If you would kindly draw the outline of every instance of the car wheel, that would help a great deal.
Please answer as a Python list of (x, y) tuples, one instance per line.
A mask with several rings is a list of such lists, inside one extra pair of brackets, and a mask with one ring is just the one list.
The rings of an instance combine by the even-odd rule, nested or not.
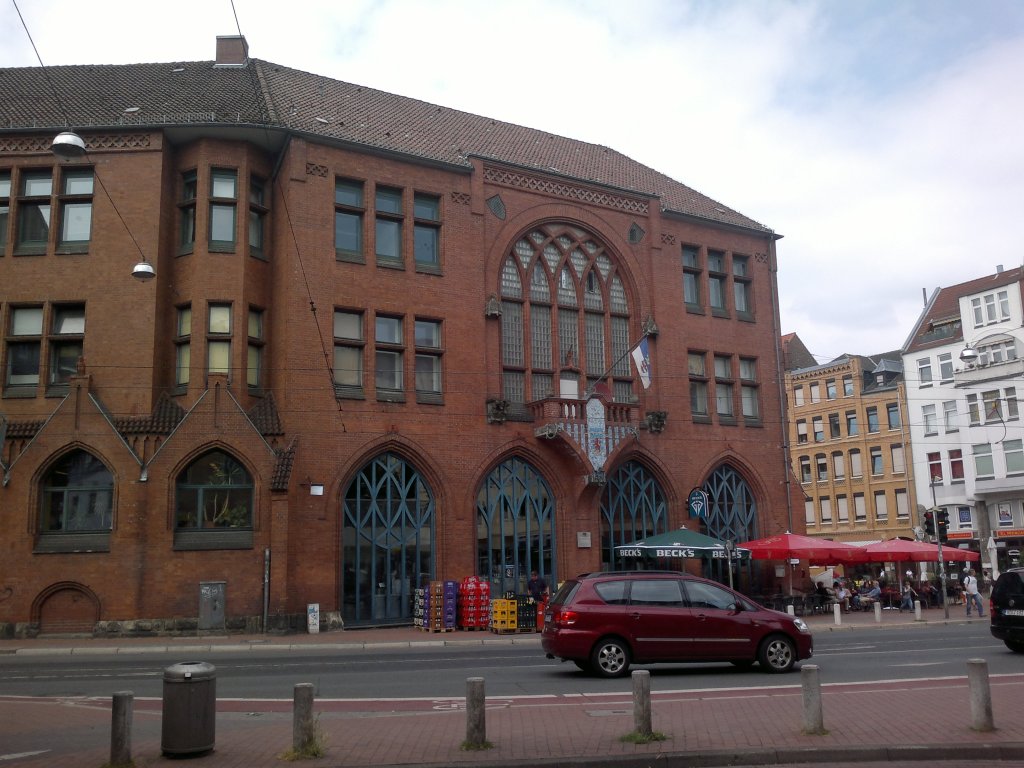
[(581, 660), (574, 659), (573, 662), (577, 668), (583, 671), (590, 671), (591, 668), (589, 663), (585, 661)]
[(782, 673), (790, 671), (793, 667), (796, 660), (795, 644), (788, 638), (782, 635), (773, 635), (766, 638), (762, 643), (759, 649), (758, 658), (760, 664), (765, 671), (773, 673)]
[(1024, 653), (1024, 642), (1012, 640), (1005, 640), (1004, 642), (1007, 648), (1016, 653)]
[(602, 677), (617, 677), (627, 674), (630, 662), (630, 651), (624, 642), (617, 638), (604, 638), (596, 644), (591, 655), (591, 669)]

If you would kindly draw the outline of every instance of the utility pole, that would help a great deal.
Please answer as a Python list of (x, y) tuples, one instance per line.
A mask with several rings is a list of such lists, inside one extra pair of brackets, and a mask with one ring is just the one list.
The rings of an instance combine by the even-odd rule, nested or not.
[[(940, 581), (940, 593), (942, 601), (945, 619), (949, 620), (949, 610), (946, 586), (946, 576), (944, 563), (942, 555), (942, 546), (941, 537), (936, 534), (937, 552)], [(938, 509), (935, 493), (935, 484), (941, 481), (941, 477), (932, 476), (930, 484), (933, 503), (933, 512), (937, 513)]]

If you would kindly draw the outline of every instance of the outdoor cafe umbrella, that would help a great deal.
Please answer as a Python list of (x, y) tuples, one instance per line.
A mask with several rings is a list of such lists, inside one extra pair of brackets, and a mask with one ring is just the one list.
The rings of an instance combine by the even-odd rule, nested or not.
[[(681, 528), (663, 533), (645, 537), (634, 542), (615, 547), (616, 554), (621, 557), (658, 557), (675, 559), (684, 558), (700, 558), (727, 559), (728, 555), (725, 542), (698, 532), (682, 527)], [(733, 559), (747, 559), (750, 554), (746, 549), (736, 548), (732, 554)]]
[[(785, 532), (787, 533), (742, 543), (739, 546), (750, 551), (750, 556), (754, 559), (781, 560), (807, 560), (820, 565), (862, 562), (864, 556), (862, 548), (846, 543)], [(793, 591), (791, 567), (789, 571), (789, 594)]]
[(785, 532), (787, 533), (742, 543), (738, 546), (750, 550), (752, 559), (784, 560), (793, 559), (807, 560), (817, 564), (828, 564), (864, 562), (862, 548), (846, 543)]
[[(865, 554), (865, 562), (936, 562), (938, 558), (938, 547), (934, 544), (918, 541), (896, 538), (871, 544), (861, 548)], [(977, 553), (952, 547), (945, 547), (942, 554), (943, 560), (970, 561), (979, 560), (981, 556)]]

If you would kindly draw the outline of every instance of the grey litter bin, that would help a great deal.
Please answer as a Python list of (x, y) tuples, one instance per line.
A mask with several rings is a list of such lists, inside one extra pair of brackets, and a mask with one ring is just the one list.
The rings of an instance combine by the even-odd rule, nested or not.
[(163, 683), (162, 750), (165, 755), (186, 755), (207, 752), (214, 748), (215, 737), (216, 689), (215, 666), (205, 662), (181, 662), (165, 668)]

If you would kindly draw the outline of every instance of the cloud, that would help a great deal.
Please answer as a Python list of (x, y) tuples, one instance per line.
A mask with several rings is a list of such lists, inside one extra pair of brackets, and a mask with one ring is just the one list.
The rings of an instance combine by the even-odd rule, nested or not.
[[(782, 332), (796, 332), (821, 360), (847, 352), (870, 354), (900, 347), (922, 307), (922, 289), (955, 284), (1021, 262), (1024, 147), (1018, 73), (1024, 70), (1024, 6), (1013, 0), (987, 0), (967, 7), (954, 0), (894, 3), (878, 0), (853, 3), (665, 0), (519, 0), (515, 2), (378, 0), (299, 0), (284, 15), (268, 0), (181, 0), (150, 21), (110, 0), (75, 5), (65, 0), (22, 0), (20, 5), (44, 63), (69, 64), (213, 59), (217, 35), (246, 34), (253, 57), (608, 146), (656, 168), (785, 235), (778, 245)], [(0, 66), (36, 66), (36, 58), (12, 6), (0, 6)]]

